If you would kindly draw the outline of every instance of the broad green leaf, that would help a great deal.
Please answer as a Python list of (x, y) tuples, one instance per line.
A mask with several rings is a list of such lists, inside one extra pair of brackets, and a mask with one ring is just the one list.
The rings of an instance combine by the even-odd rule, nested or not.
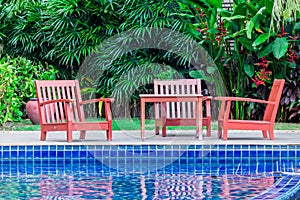
[(285, 78), (286, 74), (286, 71), (284, 70), (280, 72), (275, 74), (274, 77), (276, 79), (281, 79)]
[(251, 46), (255, 47), (263, 43), (267, 40), (269, 39), (270, 35), (269, 33), (262, 33), (264, 34), (259, 35), (253, 43), (253, 45)]
[(243, 30), (233, 33), (235, 34), (225, 36), (224, 39), (228, 39), (238, 37), (236, 36), (244, 35), (244, 34), (246, 31), (246, 29), (243, 29)]
[(231, 21), (237, 19), (244, 19), (245, 17), (246, 16), (238, 15), (234, 15), (236, 16), (226, 17), (221, 18), (225, 21)]
[(231, 16), (231, 12), (226, 9), (220, 8), (217, 9), (217, 10), (220, 14), (223, 19), (223, 17), (227, 17)]
[(251, 20), (254, 24), (254, 28), (257, 30), (259, 30), (261, 25), (260, 26), (260, 21), (266, 20), (264, 19), (266, 18), (265, 15), (261, 14), (256, 14)]
[(266, 11), (271, 14), (272, 14), (272, 13), (274, 2), (273, 0), (264, 0), (265, 8), (266, 6)]
[(247, 38), (251, 39), (252, 35), (251, 35), (254, 25), (255, 24), (251, 21), (248, 21), (245, 28), (246, 28), (247, 34)]
[(190, 71), (189, 74), (191, 77), (196, 78), (202, 79), (206, 76), (204, 72), (201, 70), (192, 70), (194, 71)]
[(254, 51), (254, 48), (252, 46), (252, 41), (246, 38), (242, 37), (237, 40), (245, 47), (249, 50), (252, 51)]
[(246, 3), (244, 2), (239, 2), (234, 10), (233, 16), (234, 15), (245, 15), (245, 10), (247, 10), (247, 6), (248, 7)]
[(254, 73), (254, 67), (252, 65), (246, 64), (245, 64), (243, 68), (244, 68), (245, 73), (251, 78), (253, 77)]
[(222, 6), (222, 0), (206, 0), (208, 1), (210, 5), (214, 6), (216, 8), (221, 8)]
[(206, 75), (205, 74), (202, 70), (196, 70), (189, 72), (189, 75), (194, 78), (198, 78), (202, 80), (209, 81), (209, 82), (212, 81), (211, 77), (210, 77)]
[(274, 40), (273, 49), (273, 54), (275, 57), (275, 58), (279, 59), (285, 55), (288, 48), (288, 42), (286, 37), (282, 37), (284, 38), (276, 38), (275, 42)]
[(295, 30), (300, 29), (300, 22), (299, 22), (294, 25), (293, 30)]
[(296, 69), (296, 64), (292, 62), (289, 62), (288, 67), (294, 69)]
[(258, 52), (258, 58), (261, 58), (270, 54), (273, 50), (273, 46), (274, 42), (273, 42), (269, 44), (265, 47), (265, 48)]

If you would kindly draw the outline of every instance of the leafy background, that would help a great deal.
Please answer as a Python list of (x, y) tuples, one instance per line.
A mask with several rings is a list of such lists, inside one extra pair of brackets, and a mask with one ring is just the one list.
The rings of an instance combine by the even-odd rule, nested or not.
[[(289, 0), (285, 1), (275, 0), (234, 0), (230, 9), (223, 8), (221, 0), (192, 0), (186, 1), (164, 0), (159, 1), (149, 0), (16, 0), (9, 1), (0, 0), (0, 49), (2, 58), (25, 59), (39, 72), (38, 65), (47, 71), (49, 66), (53, 66), (50, 71), (55, 71), (55, 79), (74, 79), (84, 60), (105, 40), (119, 33), (130, 30), (141, 30), (146, 27), (168, 28), (185, 34), (187, 38), (194, 40), (206, 50), (216, 64), (226, 87), (226, 95), (235, 96), (251, 97), (267, 99), (274, 78), (283, 78), (287, 81), (282, 96), (281, 105), (277, 117), (279, 121), (296, 122), (300, 121), (299, 64), (299, 40), (298, 35), (300, 27), (298, 14), (300, 2)], [(114, 62), (105, 67), (105, 72), (98, 82), (95, 90), (88, 90), (94, 87), (93, 83), (87, 84), (82, 90), (89, 94), (95, 92), (99, 96), (112, 96), (116, 98), (120, 105), (127, 97), (131, 103), (130, 108), (118, 111), (120, 117), (139, 116), (139, 104), (138, 94), (150, 92), (152, 87), (151, 83), (154, 78), (174, 78), (178, 72), (184, 77), (202, 78), (208, 85), (214, 80), (203, 71), (196, 71), (186, 57), (155, 49), (139, 49), (125, 54), (121, 54), (123, 46), (113, 45), (109, 48), (117, 58)], [(235, 104), (232, 110), (232, 116), (239, 118), (261, 118), (264, 110), (263, 105), (249, 104)], [(24, 105), (29, 96), (34, 96), (34, 91), (26, 90), (30, 94), (14, 96), (22, 101), (12, 110), (5, 104), (1, 105), (10, 113), (18, 113), (2, 119), (2, 123), (8, 121), (20, 120), (20, 116), (25, 117)], [(163, 72), (157, 71), (159, 67), (153, 63), (163, 64), (168, 67)], [(135, 69), (142, 73), (137, 76), (129, 76)], [(32, 77), (27, 81), (32, 82), (35, 78), (45, 79), (50, 77)], [(19, 74), (27, 74), (25, 69), (19, 68)], [(210, 91), (211, 95), (217, 95), (217, 91)], [(126, 43), (129, 38), (125, 37), (122, 42)], [(13, 77), (14, 83), (21, 80)], [(5, 85), (5, 77), (0, 82)], [(12, 105), (16, 99), (10, 98)], [(128, 91), (136, 91), (132, 94), (126, 93)], [(85, 81), (91, 80), (87, 75)], [(149, 68), (151, 73), (146, 73)], [(140, 35), (146, 34), (140, 31)]]

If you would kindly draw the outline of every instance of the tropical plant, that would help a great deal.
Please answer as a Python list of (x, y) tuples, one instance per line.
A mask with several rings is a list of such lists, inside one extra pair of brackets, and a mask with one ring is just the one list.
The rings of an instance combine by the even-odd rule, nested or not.
[(121, 8), (117, 2), (113, 1), (64, 0), (60, 1), (56, 0), (16, 0), (12, 2), (0, 4), (0, 37), (4, 52), (13, 56), (21, 56), (36, 61), (43, 61), (59, 67), (63, 73), (61, 78), (70, 78), (70, 74), (66, 73), (66, 68), (74, 77), (80, 65), (102, 40), (118, 32), (118, 26), (122, 21), (117, 11)]
[[(289, 37), (294, 33), (286, 34), (284, 25), (278, 33), (270, 28), (270, 20), (273, 8), (273, 1), (234, 1), (233, 11), (221, 9), (221, 1), (200, 1), (190, 1), (193, 6), (190, 12), (195, 14), (198, 23), (193, 23), (190, 27), (190, 31), (199, 36), (199, 41), (208, 51), (215, 61), (222, 76), (227, 89), (226, 93), (230, 96), (251, 97), (267, 98), (268, 94), (273, 79), (278, 78), (288, 78), (290, 74), (295, 72), (295, 62), (298, 57), (295, 51), (297, 37)], [(237, 102), (233, 109), (233, 114), (238, 118), (260, 118), (263, 114), (263, 109), (257, 109), (256, 105), (247, 105)], [(296, 25), (292, 28), (297, 29)]]
[[(153, 1), (134, 0), (134, 1), (124, 1), (120, 15), (124, 20), (119, 27), (124, 33), (119, 35), (117, 40), (108, 40), (99, 46), (99, 50), (94, 56), (92, 63), (92, 69), (83, 74), (94, 80), (99, 80), (97, 87), (100, 96), (111, 95), (116, 98), (116, 103), (120, 107), (124, 107), (123, 103), (133, 102), (131, 103), (136, 106), (135, 101), (139, 98), (138, 93), (144, 93), (151, 92), (150, 88), (154, 78), (173, 78), (177, 76), (185, 77), (189, 77), (188, 70), (193, 67), (189, 62), (189, 58), (182, 54), (176, 54), (174, 49), (179, 50), (184, 42), (177, 38), (174, 38), (172, 34), (162, 34), (164, 29), (185, 31), (187, 25), (183, 16), (179, 15), (182, 3), (173, 0)], [(120, 109), (118, 116), (124, 117), (129, 115), (129, 110), (127, 107), (126, 111)], [(157, 48), (161, 42), (165, 46), (171, 49)], [(186, 41), (193, 40), (192, 35), (186, 35)], [(95, 75), (100, 77), (94, 77)]]
[[(279, 114), (284, 121), (298, 116), (291, 113), (288, 109), (298, 107), (298, 94), (290, 96), (288, 91), (294, 87), (299, 87), (299, 79), (298, 50), (299, 17), (295, 14), (299, 12), (299, 1), (287, 0), (233, 0), (233, 10), (226, 10), (222, 8), (222, 0), (187, 0), (183, 1), (167, 0), (156, 1), (152, 0), (41, 0), (19, 0), (7, 1), (1, 0), (0, 5), (0, 53), (11, 55), (15, 57), (21, 56), (37, 62), (49, 63), (62, 72), (56, 76), (61, 79), (75, 78), (77, 71), (85, 67), (84, 61), (91, 56), (92, 52), (96, 51), (96, 57), (90, 71), (84, 72), (85, 80), (97, 80), (96, 84), (89, 82), (84, 90), (91, 96), (96, 92), (98, 96), (113, 96), (120, 101), (127, 99), (134, 103), (138, 98), (138, 93), (145, 92), (151, 92), (149, 83), (155, 78), (180, 76), (187, 77), (191, 76), (204, 79), (208, 83), (214, 80), (214, 71), (210, 64), (215, 63), (226, 87), (226, 94), (231, 96), (258, 97), (264, 98), (268, 96), (269, 88), (274, 78), (286, 78), (286, 88), (284, 92), (284, 100)], [(128, 46), (140, 43), (137, 39), (146, 36), (149, 27), (167, 29), (181, 32), (186, 36), (186, 40), (197, 41), (208, 53), (213, 60), (203, 64), (208, 68), (196, 71), (192, 70), (198, 69), (184, 53), (178, 54), (168, 50), (148, 48), (128, 50)], [(242, 118), (259, 118), (262, 114), (262, 107), (255, 105), (236, 104), (233, 108), (235, 116)], [(102, 45), (119, 32), (133, 31), (136, 37), (123, 37), (119, 41), (108, 46)], [(165, 35), (163, 41), (167, 43), (172, 40), (177, 42), (173, 48), (181, 48), (180, 44), (187, 44)], [(99, 74), (96, 70), (101, 71), (101, 77), (93, 77)], [(98, 47), (106, 47), (100, 53)], [(155, 40), (153, 34), (150, 39)]]

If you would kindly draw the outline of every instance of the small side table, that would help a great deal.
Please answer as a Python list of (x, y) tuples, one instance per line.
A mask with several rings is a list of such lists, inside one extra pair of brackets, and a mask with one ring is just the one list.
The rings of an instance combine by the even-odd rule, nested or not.
[[(169, 95), (161, 94), (163, 95), (149, 94), (140, 94), (140, 96), (141, 102), (140, 113), (141, 138), (143, 142), (145, 138), (145, 103), (156, 103), (177, 102), (195, 102), (196, 104), (196, 108), (197, 112), (195, 112), (196, 114), (196, 136), (197, 134), (199, 140), (203, 140), (202, 117), (203, 119), (202, 108), (202, 100), (207, 97), (200, 94), (179, 95)], [(162, 117), (163, 121), (166, 120), (165, 110), (162, 110)]]

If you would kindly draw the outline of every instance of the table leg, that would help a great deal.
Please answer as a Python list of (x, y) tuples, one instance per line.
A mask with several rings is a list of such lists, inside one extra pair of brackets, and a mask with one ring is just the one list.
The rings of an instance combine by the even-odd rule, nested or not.
[(196, 105), (196, 111), (197, 109), (196, 116), (196, 136), (197, 136), (199, 140), (203, 140), (203, 133), (202, 120), (203, 116), (202, 105), (202, 98), (197, 98)]
[(140, 118), (141, 138), (143, 142), (145, 138), (145, 102), (144, 98), (141, 98), (140, 107), (141, 105), (140, 110)]

